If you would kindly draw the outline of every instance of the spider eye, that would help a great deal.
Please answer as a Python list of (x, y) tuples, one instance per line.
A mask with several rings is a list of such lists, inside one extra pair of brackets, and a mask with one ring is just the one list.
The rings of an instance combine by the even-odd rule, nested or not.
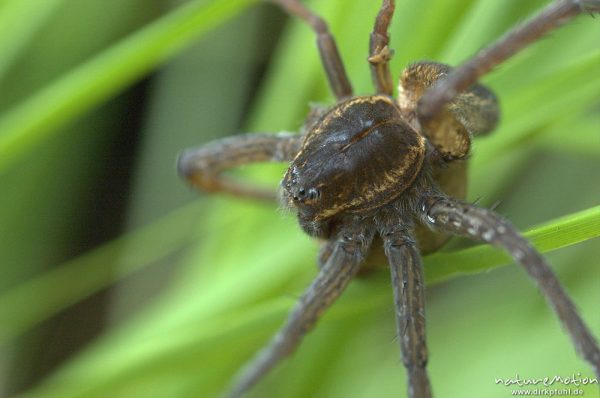
[(297, 202), (314, 201), (320, 198), (321, 194), (320, 191), (315, 188), (311, 188), (307, 191), (305, 188), (301, 187), (296, 192), (293, 196), (293, 200)]
[(301, 187), (297, 189), (295, 193), (293, 193), (293, 200), (297, 202), (299, 201), (302, 202), (306, 199), (306, 190), (302, 187)]

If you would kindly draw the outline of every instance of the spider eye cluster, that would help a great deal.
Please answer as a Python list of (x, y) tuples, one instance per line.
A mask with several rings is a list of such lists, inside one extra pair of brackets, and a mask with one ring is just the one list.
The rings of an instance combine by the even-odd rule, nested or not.
[(307, 200), (312, 201), (316, 200), (321, 196), (320, 191), (315, 188), (310, 188), (307, 190), (302, 187), (297, 190), (297, 193), (293, 195), (293, 200), (297, 202), (303, 202)]
[(291, 178), (284, 182), (283, 186), (289, 197), (295, 204), (310, 204), (319, 200), (322, 194), (320, 190), (315, 187), (308, 187), (302, 183), (297, 167), (293, 167), (290, 171)]

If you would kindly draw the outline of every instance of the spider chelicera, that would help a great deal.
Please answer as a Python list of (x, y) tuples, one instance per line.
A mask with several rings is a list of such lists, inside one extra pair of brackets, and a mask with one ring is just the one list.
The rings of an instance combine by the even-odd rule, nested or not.
[(256, 383), (281, 360), (293, 352), (321, 315), (340, 295), (365, 262), (372, 262), (378, 251), (369, 252), (370, 246), (383, 246), (391, 272), (396, 312), (396, 321), (403, 362), (408, 374), (408, 396), (421, 398), (432, 396), (426, 369), (427, 357), (423, 272), (420, 253), (435, 251), (452, 235), (459, 235), (504, 248), (534, 280), (570, 336), (578, 354), (590, 363), (596, 375), (600, 378), (600, 348), (546, 262), (512, 225), (493, 212), (463, 201), (466, 188), (465, 163), (470, 151), (472, 137), (490, 132), (496, 125), (499, 112), (496, 98), (490, 90), (476, 83), (479, 78), (526, 46), (580, 13), (600, 11), (600, 0), (556, 0), (536, 15), (456, 68), (433, 62), (418, 62), (410, 65), (401, 73), (398, 97), (393, 99), (393, 83), (388, 63), (391, 58), (388, 30), (394, 9), (394, 0), (383, 0), (370, 37), (369, 62), (377, 95), (354, 96), (334, 40), (323, 20), (303, 6), (299, 0), (270, 0), (312, 27), (317, 36), (317, 44), (330, 86), (338, 101), (331, 108), (316, 108), (310, 114), (301, 133), (272, 135), (250, 134), (222, 139), (184, 152), (178, 160), (179, 173), (199, 189), (258, 199), (276, 200), (275, 194), (234, 181), (222, 175), (222, 171), (248, 163), (267, 161), (290, 162), (280, 186), (279, 197), (281, 204), (295, 213), (303, 230), (311, 236), (325, 240), (318, 260), (320, 271), (289, 316), (288, 320), (267, 346), (247, 366), (234, 384), (229, 396), (240, 396)]

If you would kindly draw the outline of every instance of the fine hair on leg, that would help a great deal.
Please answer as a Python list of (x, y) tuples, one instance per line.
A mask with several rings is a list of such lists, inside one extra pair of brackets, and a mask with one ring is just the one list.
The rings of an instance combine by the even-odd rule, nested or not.
[(381, 234), (384, 241), (385, 252), (389, 262), (393, 286), (398, 339), (400, 344), (403, 363), (407, 370), (408, 382), (408, 392), (410, 398), (428, 398), (432, 396), (431, 388), (426, 369), (428, 356), (426, 342), (425, 295), (423, 268), (420, 254), (415, 241), (410, 232), (405, 228), (396, 228)]
[(566, 293), (552, 270), (544, 259), (512, 225), (494, 212), (447, 196), (441, 193), (430, 193), (422, 196), (419, 206), (423, 222), (430, 225), (439, 230), (481, 241), (497, 246), (507, 251), (517, 263), (521, 265), (536, 283), (539, 289), (555, 312), (563, 326), (569, 334), (578, 354), (592, 365), (596, 375), (600, 378), (600, 350), (594, 337), (580, 316), (574, 304)]
[(586, 12), (600, 12), (600, 0), (555, 0), (528, 20), (509, 31), (495, 42), (480, 51), (474, 56), (457, 67), (445, 78), (441, 80), (425, 93), (419, 102), (418, 115), (422, 125), (427, 126), (440, 114), (443, 107), (453, 100), (455, 96), (477, 82), (481, 77), (528, 45), (538, 40), (551, 31), (561, 26), (577, 15)]
[(245, 197), (272, 202), (276, 200), (276, 192), (242, 183), (222, 175), (223, 171), (251, 163), (268, 161), (277, 162), (291, 161), (299, 150), (302, 138), (300, 135), (288, 133), (280, 133), (278, 134), (244, 134), (225, 138), (210, 142), (197, 148), (188, 149), (180, 154), (177, 161), (178, 173), (196, 187), (205, 192), (222, 192), (239, 197)]
[(332, 253), (302, 297), (290, 314), (286, 323), (277, 333), (268, 345), (259, 352), (255, 358), (250, 361), (236, 380), (232, 388), (227, 396), (231, 398), (239, 397), (262, 378), (283, 359), (293, 353), (306, 333), (311, 330), (324, 312), (341, 294), (359, 270), (360, 264), (372, 240), (372, 236), (361, 230), (342, 229), (336, 238), (334, 248)]
[(392, 95), (394, 85), (389, 67), (389, 62), (393, 56), (393, 52), (388, 46), (390, 39), (388, 29), (394, 12), (395, 6), (394, 0), (383, 0), (382, 5), (376, 19), (374, 27), (370, 36), (369, 49), (369, 56), (368, 60), (370, 64), (372, 79), (378, 94)]
[(324, 69), (326, 73), (330, 87), (337, 99), (351, 96), (353, 91), (342, 61), (334, 38), (329, 31), (326, 23), (323, 19), (303, 5), (299, 0), (267, 0), (278, 5), (290, 14), (299, 18), (308, 24), (317, 35), (317, 44)]

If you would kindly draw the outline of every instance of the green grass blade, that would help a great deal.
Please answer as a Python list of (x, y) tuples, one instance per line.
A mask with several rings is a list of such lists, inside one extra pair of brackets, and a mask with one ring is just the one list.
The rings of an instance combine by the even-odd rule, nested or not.
[[(487, 163), (501, 152), (510, 151), (527, 139), (533, 138), (540, 128), (565, 116), (575, 114), (577, 110), (586, 109), (588, 105), (600, 98), (600, 80), (588, 78), (600, 69), (600, 49), (577, 59), (566, 66), (546, 76), (538, 77), (537, 81), (528, 88), (511, 93), (501, 98), (506, 98), (506, 103), (502, 102), (505, 121), (495, 133), (477, 142), (477, 150), (475, 162)], [(526, 112), (522, 112), (531, 104), (536, 104), (535, 108)]]
[[(0, 344), (19, 335), (62, 310), (144, 267), (148, 266), (182, 248), (193, 236), (193, 228), (199, 212), (199, 203), (194, 203), (175, 211), (156, 222), (133, 233), (128, 234), (40, 275), (0, 296)], [(120, 267), (106, 267), (117, 262)]]
[(0, 121), (0, 171), (5, 169), (20, 156), (41, 141), (56, 132), (58, 127), (72, 120), (96, 105), (104, 101), (141, 78), (150, 71), (174, 55), (191, 42), (254, 2), (253, 0), (232, 0), (230, 1), (214, 1), (207, 5), (202, 1), (193, 1), (179, 8), (107, 50), (50, 85), (3, 115)]
[[(544, 135), (544, 139), (540, 143), (544, 148), (548, 148), (558, 152), (568, 151), (573, 154), (578, 155), (585, 155), (596, 158), (600, 156), (600, 134), (598, 133), (600, 124), (600, 112), (587, 117), (579, 118), (575, 120), (568, 119), (554, 126)], [(576, 139), (565, 139), (564, 132), (570, 130), (577, 131), (577, 135)]]
[(45, 23), (46, 19), (64, 0), (46, 0), (41, 2), (37, 0), (8, 0), (0, 5), (0, 87), (2, 80), (5, 76), (6, 71), (31, 40), (34, 33)]
[[(532, 229), (524, 234), (540, 252), (544, 253), (582, 242), (600, 236), (600, 205), (592, 208), (551, 221), (541, 226)], [(450, 253), (437, 253), (426, 258), (426, 278), (428, 283), (440, 282), (462, 274), (471, 274), (486, 271), (512, 262), (511, 258), (504, 252), (489, 245), (482, 245)]]
[[(70, 367), (54, 378), (43, 394), (31, 393), (27, 397), (55, 397), (98, 396), (111, 392), (113, 387), (125, 383), (143, 384), (150, 381), (154, 372), (176, 371), (182, 362), (199, 360), (193, 367), (202, 378), (203, 370), (209, 372), (212, 363), (229, 354), (226, 347), (231, 347), (230, 340), (242, 345), (245, 340), (261, 339), (267, 336), (294, 303), (290, 297), (281, 297), (246, 308), (230, 310), (202, 320), (202, 327), (198, 329), (190, 325), (169, 332), (169, 339), (153, 335), (142, 343), (98, 357), (90, 362), (81, 357), (77, 366)], [(541, 252), (547, 252), (600, 236), (600, 205), (593, 208), (565, 216), (533, 229), (525, 234)], [(510, 263), (510, 259), (498, 251), (488, 246), (479, 246), (450, 253), (436, 254), (426, 258), (426, 277), (430, 284), (465, 274), (482, 272)], [(348, 293), (327, 317), (331, 321), (362, 317), (375, 309), (386, 305), (390, 299), (391, 291), (372, 287), (370, 283), (355, 283)], [(376, 285), (389, 283), (377, 279)], [(109, 362), (119, 366), (108, 366)]]
[[(19, 287), (0, 296), (0, 343), (16, 336), (76, 302), (183, 247), (190, 239), (192, 228), (199, 210), (198, 203), (178, 210), (147, 227), (118, 239), (52, 270)], [(542, 253), (569, 246), (600, 236), (600, 206), (592, 208), (551, 221), (544, 225), (532, 229), (525, 234)], [(483, 272), (511, 262), (510, 258), (503, 252), (488, 245), (483, 245), (448, 253), (439, 253), (428, 256), (425, 261), (427, 269), (426, 276), (429, 283), (439, 282), (464, 274)], [(104, 272), (106, 263), (117, 261), (121, 264), (118, 274)], [(144, 253), (144, 256), (118, 257), (122, 253)], [(44, 296), (45, 300), (37, 300), (40, 294)], [(188, 228), (181, 228), (187, 224)]]

